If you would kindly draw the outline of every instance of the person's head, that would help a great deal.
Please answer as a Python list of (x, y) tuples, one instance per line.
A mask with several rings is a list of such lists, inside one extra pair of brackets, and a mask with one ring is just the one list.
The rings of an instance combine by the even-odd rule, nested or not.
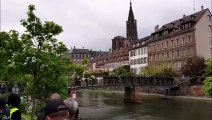
[(73, 98), (69, 98), (65, 100), (64, 99), (64, 103), (67, 105), (69, 113), (69, 117), (72, 118), (73, 118), (78, 108), (78, 104)]
[(61, 97), (58, 93), (54, 93), (50, 96), (49, 101), (54, 100), (62, 99), (61, 98)]
[(14, 93), (11, 93), (8, 97), (7, 104), (14, 107), (18, 107), (21, 101), (20, 96)]
[(68, 114), (68, 109), (67, 107), (62, 100), (54, 100), (50, 101), (46, 106), (45, 111), (45, 120), (63, 120), (68, 119), (69, 113)]

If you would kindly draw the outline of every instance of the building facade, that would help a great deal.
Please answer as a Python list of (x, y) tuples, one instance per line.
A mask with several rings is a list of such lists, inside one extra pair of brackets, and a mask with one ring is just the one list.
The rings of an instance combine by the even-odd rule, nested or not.
[(185, 15), (180, 19), (169, 23), (164, 25), (160, 28), (157, 25), (155, 28), (155, 32), (151, 34), (151, 37), (148, 43), (148, 57), (149, 55), (148, 64), (150, 65), (159, 66), (163, 65), (167, 65), (168, 67), (172, 67), (174, 70), (179, 71), (182, 66), (186, 63), (186, 60), (192, 57), (197, 56), (201, 56), (205, 58), (206, 60), (211, 58), (212, 47), (211, 32), (211, 14), (209, 10), (210, 9), (203, 9), (202, 7), (202, 10), (198, 12), (191, 15), (185, 16)]
[(146, 66), (148, 66), (148, 54), (147, 43), (150, 37), (150, 36), (143, 38), (139, 40), (138, 40), (132, 44), (132, 47), (129, 52), (129, 60), (131, 71), (132, 72), (136, 74), (141, 74)]
[(75, 48), (75, 46), (69, 50), (68, 54), (67, 54), (69, 58), (70, 58), (72, 62), (77, 64), (81, 64), (81, 62), (85, 59), (86, 59), (90, 60), (99, 55), (102, 55), (107, 53), (109, 52), (101, 51), (95, 51), (87, 49), (81, 48), (83, 49), (77, 48)]

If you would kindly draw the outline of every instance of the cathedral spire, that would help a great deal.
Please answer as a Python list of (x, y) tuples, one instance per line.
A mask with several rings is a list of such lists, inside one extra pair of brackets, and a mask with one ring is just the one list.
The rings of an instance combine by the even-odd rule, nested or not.
[(134, 20), (134, 14), (133, 13), (131, 0), (130, 1), (130, 8), (128, 18), (128, 22), (130, 20)]
[(134, 20), (134, 16), (132, 6), (131, 0), (130, 1), (130, 8), (128, 17), (127, 26), (127, 38), (129, 39), (133, 39), (131, 40), (135, 39), (138, 39), (137, 32), (137, 23), (135, 19)]

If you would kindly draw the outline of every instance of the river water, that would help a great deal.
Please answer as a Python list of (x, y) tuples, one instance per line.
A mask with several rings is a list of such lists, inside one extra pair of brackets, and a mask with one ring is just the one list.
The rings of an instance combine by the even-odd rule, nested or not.
[(80, 91), (77, 95), (77, 100), (79, 104), (81, 118), (84, 120), (212, 120), (212, 106), (211, 102), (207, 101), (196, 100), (184, 99), (177, 99), (165, 100), (160, 97), (154, 96), (141, 96), (142, 102), (140, 103), (124, 103), (122, 97), (123, 99), (123, 94), (119, 93), (108, 92), (86, 91)]

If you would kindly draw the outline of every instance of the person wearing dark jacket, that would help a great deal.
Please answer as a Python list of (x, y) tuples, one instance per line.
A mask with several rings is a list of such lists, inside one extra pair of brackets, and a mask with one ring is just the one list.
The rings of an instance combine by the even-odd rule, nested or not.
[(18, 108), (20, 104), (21, 100), (19, 95), (12, 93), (11, 93), (8, 98), (8, 99), (7, 103), (10, 110), (10, 114), (9, 112), (10, 116), (10, 119), (13, 120), (21, 120), (22, 113), (21, 112)]

